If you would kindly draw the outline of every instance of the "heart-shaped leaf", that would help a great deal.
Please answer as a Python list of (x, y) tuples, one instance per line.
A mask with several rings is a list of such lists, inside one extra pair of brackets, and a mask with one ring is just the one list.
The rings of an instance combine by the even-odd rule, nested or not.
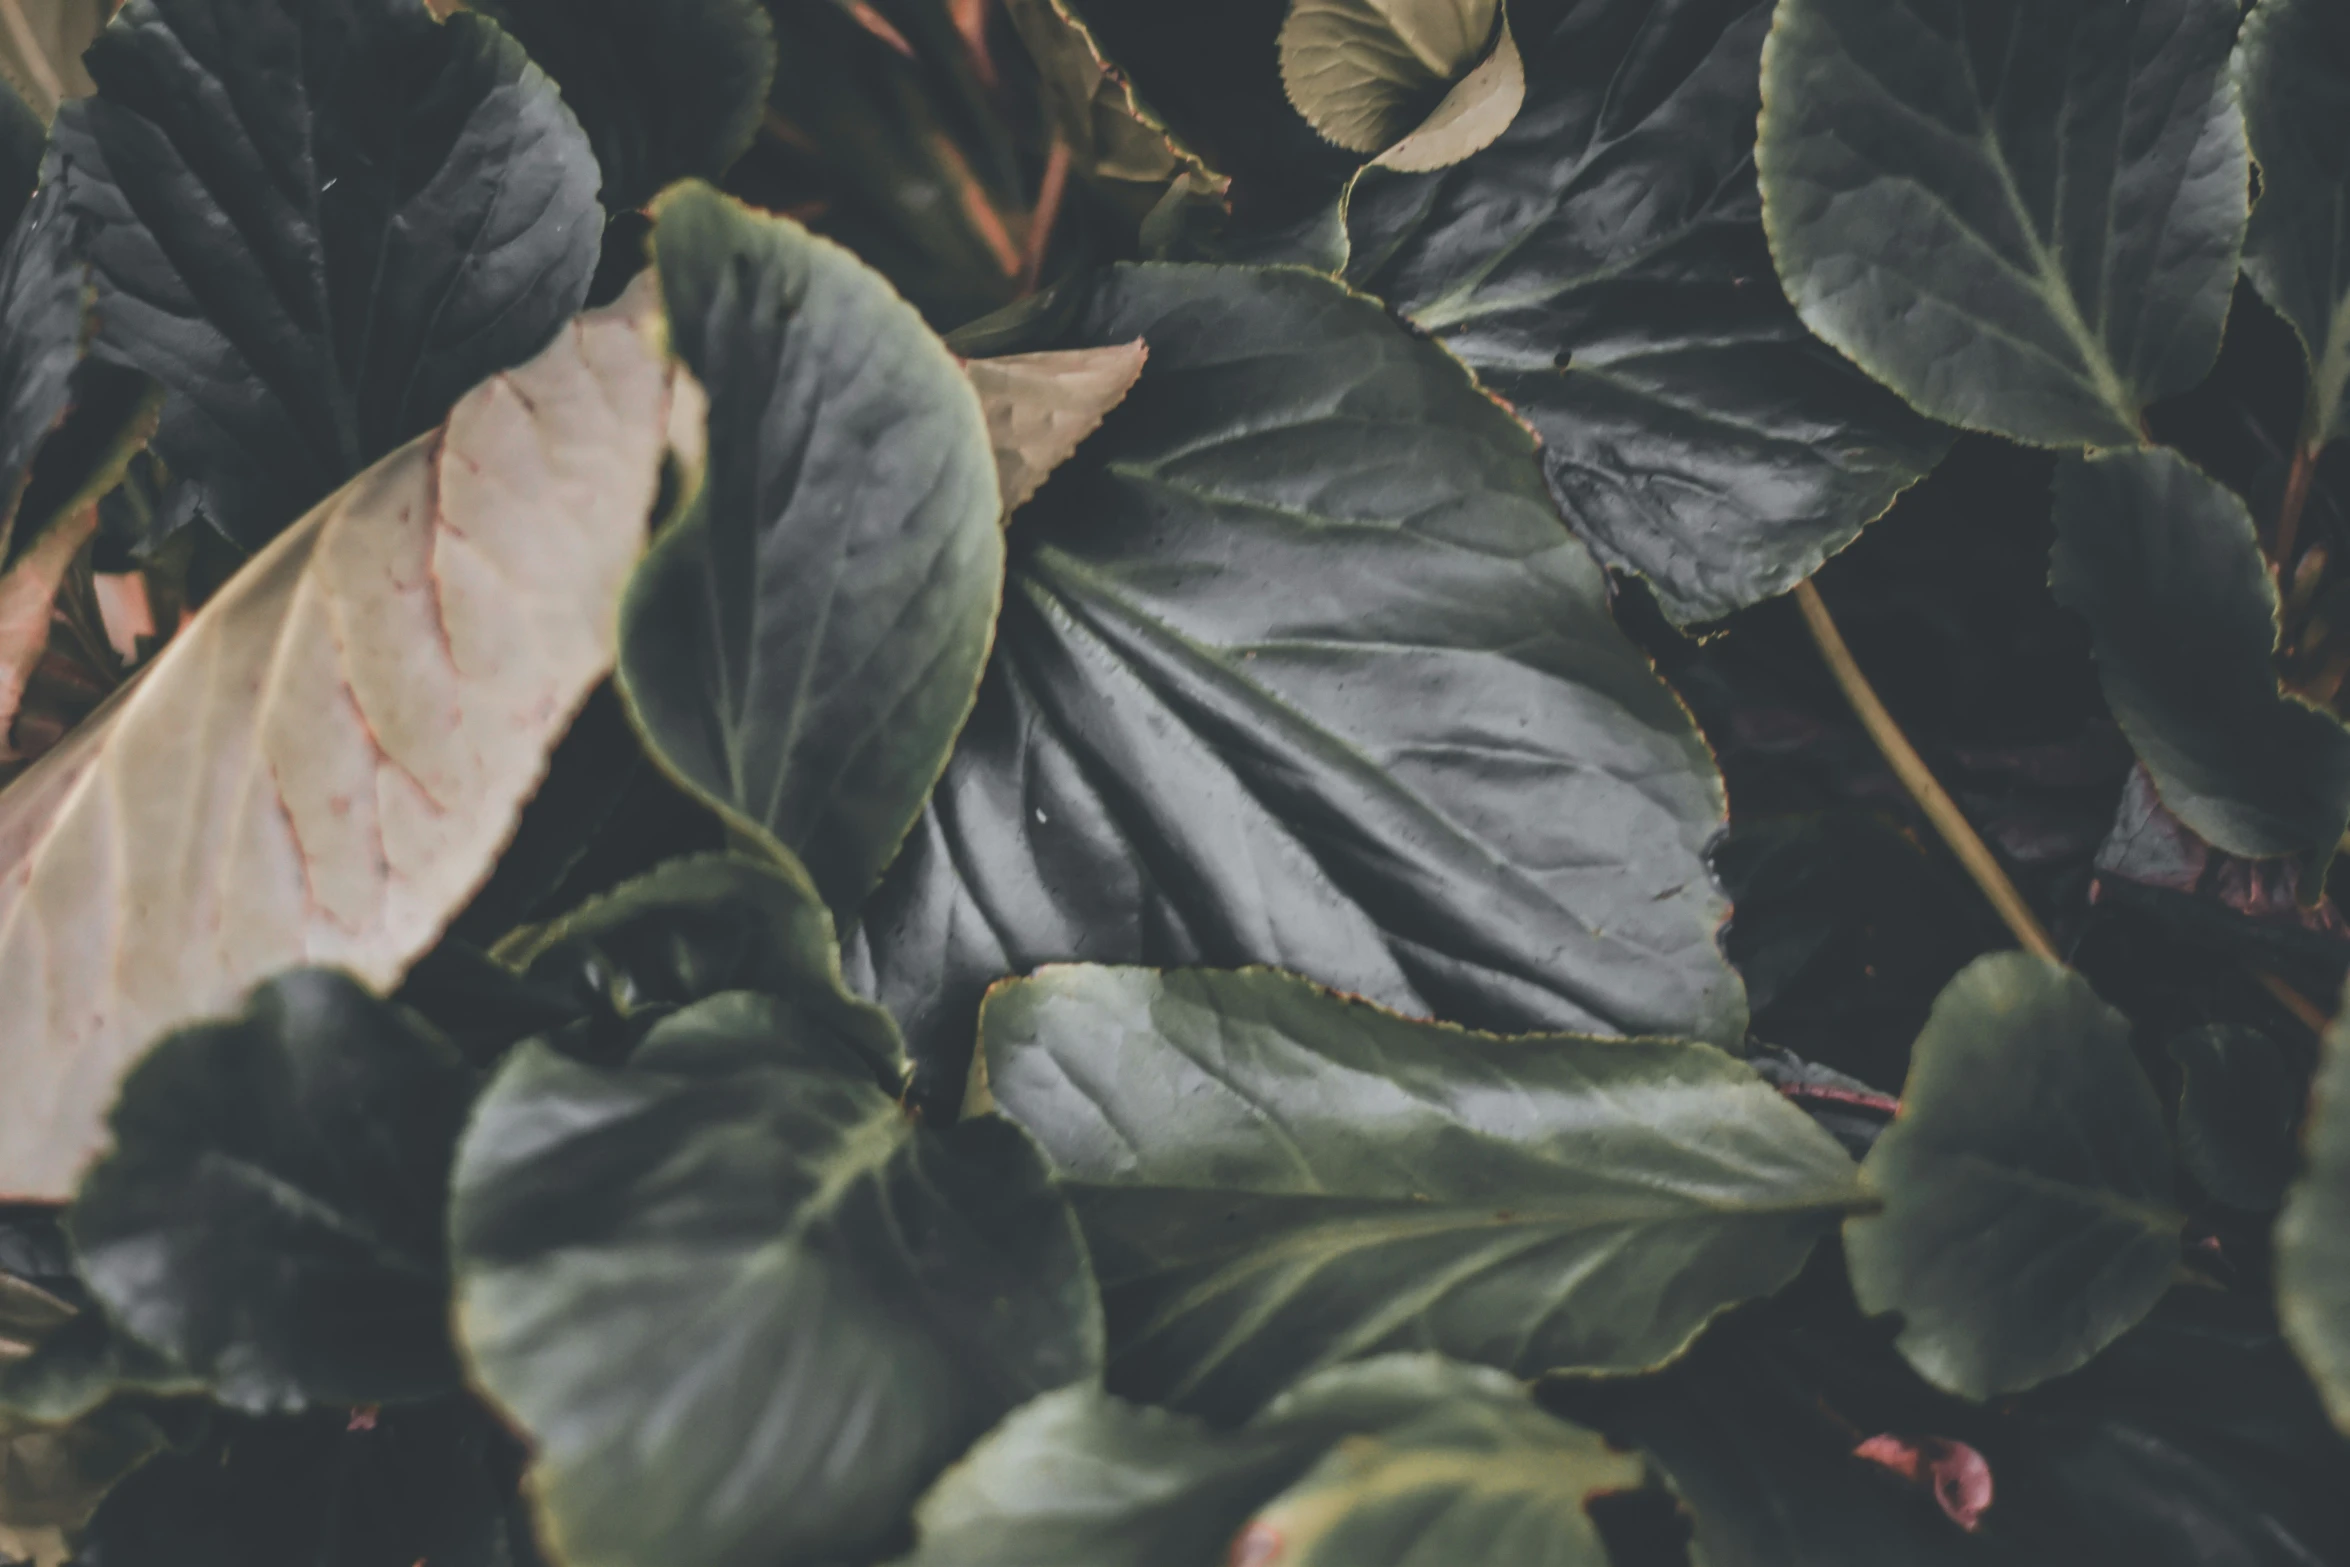
[(2287, 1337), (2321, 1393), (2336, 1425), (2350, 1433), (2350, 1008), (2343, 1009), (2325, 1033), (2319, 1067), (2310, 1089), (2309, 1119), (2303, 1135), (2303, 1173), (2289, 1193), (2276, 1227), (2278, 1311)]
[(1543, 468), (1569, 522), (1609, 563), (1644, 574), (1675, 620), (1710, 620), (1799, 583), (1940, 458), (1950, 439), (1809, 336), (1773, 283), (1750, 164), (1766, 4), (1585, 0), (1521, 15), (1526, 105), (1494, 144), (1440, 174), (1366, 170), (1348, 196), (1349, 281), (1381, 297), (1458, 354), (1541, 435)]
[(592, 1068), (530, 1043), (514, 1053), (482, 1099), (458, 1156), (452, 1222), (460, 1335), (477, 1383), (531, 1436), (537, 1456), (530, 1483), (547, 1542), (567, 1567), (761, 1567), (867, 1558), (885, 1547), (917, 1494), (971, 1441), (1023, 1400), (1097, 1373), (1101, 1356), (1098, 1310), (1078, 1230), (1033, 1144), (1001, 1119), (934, 1133), (919, 1128), (881, 1088), (863, 1054), (799, 1022), (778, 1000), (734, 991), (663, 1019), (623, 1069)]
[(1556, 519), (1524, 432), (1442, 352), (1332, 282), (1291, 269), (1143, 266), (1084, 279), (1025, 349), (1088, 347), (1146, 339), (1151, 357), (1138, 385), (1013, 527), (1007, 604), (979, 702), (924, 818), (864, 914), (849, 969), (904, 1025), (928, 1101), (950, 1107), (960, 1096), (979, 997), (996, 978), (1054, 961), (1283, 966), (1395, 1008), (1486, 1028), (1682, 1034), (1729, 1044), (1742, 1036), (1741, 998), (1714, 939), (1722, 908), (1701, 860), (1722, 813), (1719, 777), (1684, 712), (1610, 620), (1604, 575)]
[(2244, 241), (2243, 270), (2270, 304), (2292, 324), (2311, 363), (2310, 396), (2302, 418), (2301, 439), (2318, 445), (2350, 432), (2344, 392), (2350, 391), (2350, 247), (2338, 217), (2350, 184), (2350, 10), (2323, 0), (2261, 0), (2244, 23), (2234, 62), (2251, 148), (2260, 172), (2261, 194)]
[(1002, 510), (1006, 519), (1037, 492), (1052, 472), (1068, 460), (1134, 386), (1147, 361), (1147, 346), (1140, 341), (1100, 348), (1013, 355), (972, 361), (965, 367), (982, 403), (997, 469)]
[(89, 220), (104, 352), (157, 377), (172, 393), (156, 444), (175, 473), (200, 485), (211, 518), (247, 549), (257, 548), (359, 469), (440, 422), (468, 387), (539, 352), (580, 306), (597, 262), (602, 222), (595, 155), (554, 85), (494, 23), (461, 11), (442, 24), (417, 0), (129, 0), (87, 54), (98, 93), (61, 109), (51, 155), (72, 210)]
[(0, 1046), (0, 1191), (20, 1198), (63, 1199), (100, 1141), (102, 1117), (123, 1070), (164, 1029), (226, 1010), (263, 976), (303, 963), (347, 968), (371, 986), (388, 987), (431, 942), (487, 872), (571, 713), (612, 661), (619, 597), (659, 481), (667, 392), (649, 294), (581, 319), (532, 363), (467, 395), (438, 434), (397, 451), (285, 533), (210, 601), (131, 686), (0, 795), (0, 982), (12, 1019)]
[(2273, 1212), (2295, 1172), (2294, 1126), (2298, 1118), (2300, 1090), (2288, 1062), (2276, 1043), (2262, 1031), (2241, 1025), (2210, 1025), (2172, 1037), (2167, 1047), (2183, 1073), (2176, 1134), (2181, 1161), (2200, 1186), (2217, 1200), (2250, 1212)]
[(2156, 785), (2162, 804), (2198, 835), (2229, 853), (2253, 857), (2312, 851), (2327, 856), (2350, 822), (2350, 734), (2337, 719), (2280, 690), (2272, 657), (2278, 638), (2278, 600), (2249, 512), (2234, 493), (2168, 449), (2141, 449), (2067, 458), (2058, 466), (2050, 586), (2058, 600), (2088, 620), (2105, 696)]
[(1083, 1220), (1105, 1293), (1115, 1389), (1226, 1420), (1248, 1413), (1293, 1379), (1340, 1360), (1420, 1347), (1530, 1376), (1555, 1368), (1631, 1371), (1671, 1358), (1722, 1308), (1783, 1286), (1858, 1196), (1853, 1163), (1834, 1141), (1745, 1067), (1706, 1044), (1553, 1035), (1504, 1038), (1408, 1020), (1277, 973), (1055, 967), (996, 988), (981, 1016), (987, 1092), (1046, 1147)]
[(2245, 130), (2227, 68), (2241, 8), (2231, 0), (1780, 0), (1764, 68), (1764, 111), (1756, 154), (1778, 272), (1806, 324), (1928, 415), (2044, 447), (2135, 445), (2146, 405), (2201, 381), (2217, 354), (2244, 236), (2249, 190)]
[(685, 519), (661, 535), (634, 579), (623, 614), (621, 686), (634, 714), (664, 761), (736, 823), (800, 859), (838, 918), (851, 918), (921, 810), (971, 705), (1000, 601), (1003, 549), (996, 473), (981, 403), (953, 357), (875, 272), (785, 219), (759, 216), (704, 186), (682, 185), (656, 205), (656, 258), (674, 351), (710, 395), (709, 444), (701, 493)]
[(1424, 1356), (1393, 1356), (1317, 1374), (1240, 1430), (1218, 1432), (1184, 1417), (1121, 1403), (1092, 1388), (1070, 1388), (1030, 1403), (986, 1439), (924, 1499), (917, 1520), (922, 1542), (905, 1567), (1403, 1567), (1407, 1564), (1538, 1562), (1544, 1567), (1600, 1567), (1609, 1560), (1585, 1507), (1592, 1496), (1639, 1486), (1639, 1460), (1607, 1449), (1592, 1433), (1542, 1412), (1506, 1377)]
[(769, 17), (757, 0), (476, 0), (474, 6), (522, 44), (531, 59), (551, 77), (590, 138), (601, 173), (603, 206), (612, 213), (642, 207), (667, 185), (684, 178), (718, 179), (741, 155), (755, 136), (775, 72), (776, 48)]
[(1525, 88), (1522, 65), (1499, 0), (1293, 0), (1279, 39), (1284, 90), (1302, 115), (1332, 143), (1352, 151), (1379, 154), (1389, 167), (1426, 170), (1458, 161), (1498, 137), (1522, 104)]
[(1883, 1212), (1846, 1221), (1845, 1241), (1854, 1290), (1864, 1311), (1902, 1313), (1899, 1348), (1927, 1381), (1974, 1399), (2016, 1391), (2078, 1367), (2142, 1317), (2168, 1285), (2180, 1255), (2170, 1150), (2159, 1106), (2130, 1046), (2128, 1024), (2076, 974), (2027, 954), (2003, 953), (1980, 958), (1946, 986), (1915, 1046), (1899, 1118), (1881, 1134), (1862, 1167), (1864, 1183), (1883, 1200)]
[(448, 1282), (442, 1247), (450, 1163), (477, 1079), (447, 1040), (336, 972), (311, 970), (290, 973), (255, 990), (241, 1016), (167, 1035), (127, 1077), (108, 1121), (114, 1145), (84, 1178), (70, 1221), (83, 1277), (117, 1323), (198, 1374), (220, 1401), (253, 1413), (423, 1398), (453, 1388), (457, 1376), (445, 1322)]

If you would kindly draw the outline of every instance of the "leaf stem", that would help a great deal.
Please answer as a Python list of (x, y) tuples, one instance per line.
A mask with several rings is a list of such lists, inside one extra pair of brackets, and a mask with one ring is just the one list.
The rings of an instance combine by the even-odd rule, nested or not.
[(2273, 547), (2273, 558), (2280, 577), (2290, 577), (2301, 519), (2312, 484), (2319, 448), (2305, 440), (2296, 447), (2280, 506)]
[(2062, 962), (2053, 941), (1985, 844), (1906, 737), (1860, 669), (1812, 581), (1798, 585), (1794, 596), (1815, 642), (1844, 695), (1901, 782), (2023, 947), (2050, 962)]
[(2305, 997), (2279, 976), (2271, 972), (2259, 971), (2253, 977), (2273, 999), (2313, 1033), (2322, 1037), (2330, 1025), (2331, 1019), (2314, 1003)]
[(1065, 139), (1057, 134), (1053, 139), (1042, 176), (1039, 192), (1027, 230), (1019, 280), (1020, 294), (1032, 293), (1040, 282), (1059, 208), (1065, 196), (1073, 152)]

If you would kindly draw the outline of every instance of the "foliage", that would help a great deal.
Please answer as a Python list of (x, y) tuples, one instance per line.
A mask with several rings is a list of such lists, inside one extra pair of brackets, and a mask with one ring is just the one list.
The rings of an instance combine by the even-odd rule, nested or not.
[(2350, 430), (2350, 21), (2322, 0), (542, 0), (126, 0), (58, 106), (0, 111), (0, 1558), (101, 1567), (1100, 1567), (1814, 1567), (2112, 1560), (2275, 1567), (2350, 1558), (2350, 1020), (2350, 927), (2331, 894), (2350, 810), (2350, 497), (2335, 441)]

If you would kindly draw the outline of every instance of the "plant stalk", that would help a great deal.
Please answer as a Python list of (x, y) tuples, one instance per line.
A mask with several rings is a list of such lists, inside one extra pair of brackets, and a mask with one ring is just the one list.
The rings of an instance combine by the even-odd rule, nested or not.
[(1857, 664), (1814, 584), (1807, 580), (1795, 589), (1795, 598), (1813, 638), (1842, 691), (1892, 769), (2023, 948), (2052, 963), (2062, 962), (2054, 943), (1994, 856), (1906, 737)]
[(2301, 519), (2312, 484), (2319, 448), (2313, 443), (2305, 441), (2297, 445), (2289, 471), (2280, 507), (2273, 548), (2276, 567), (2281, 578), (2290, 579)]
[(2253, 976), (2276, 1002), (2312, 1032), (2322, 1038), (2329, 1028), (2331, 1020), (2324, 1011), (2276, 974), (2260, 970)]

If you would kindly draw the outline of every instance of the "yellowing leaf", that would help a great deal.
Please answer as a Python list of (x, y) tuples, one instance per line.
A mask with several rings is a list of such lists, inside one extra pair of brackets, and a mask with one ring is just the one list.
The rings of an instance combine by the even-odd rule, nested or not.
[(46, 647), (57, 594), (76, 555), (97, 527), (97, 508), (87, 505), (46, 530), (0, 578), (0, 763), (12, 759), (7, 739), (29, 678)]
[(643, 284), (617, 306), (579, 318), (534, 360), (467, 393), (442, 427), (383, 458), (285, 532), (242, 570), (134, 682), (0, 795), (0, 992), (8, 1001), (0, 1055), (0, 1192), (14, 1198), (63, 1199), (102, 1141), (102, 1117), (127, 1066), (163, 1029), (227, 1009), (259, 978), (295, 964), (339, 965), (378, 988), (392, 985), (484, 878), (577, 704), (613, 661), (620, 589), (640, 549), (659, 474), (669, 397), (653, 290)]
[(1381, 160), (1401, 169), (1423, 172), (1458, 161), (1497, 138), (1515, 116), (1524, 98), (1523, 66), (1500, 14), (1500, 0), (1294, 0), (1279, 39), (1282, 81), (1292, 105), (1328, 140), (1351, 151), (1389, 154)]
[(1492, 52), (1443, 98), (1423, 123), (1375, 160), (1379, 165), (1407, 173), (1429, 172), (1455, 164), (1494, 142), (1515, 119), (1524, 102), (1526, 85), (1522, 59), (1505, 19)]
[(1136, 384), (1147, 360), (1147, 344), (1138, 339), (1127, 343), (1084, 349), (1025, 353), (969, 362), (965, 369), (980, 397), (997, 466), (1005, 517), (1031, 498), (1055, 469), (1068, 460)]

